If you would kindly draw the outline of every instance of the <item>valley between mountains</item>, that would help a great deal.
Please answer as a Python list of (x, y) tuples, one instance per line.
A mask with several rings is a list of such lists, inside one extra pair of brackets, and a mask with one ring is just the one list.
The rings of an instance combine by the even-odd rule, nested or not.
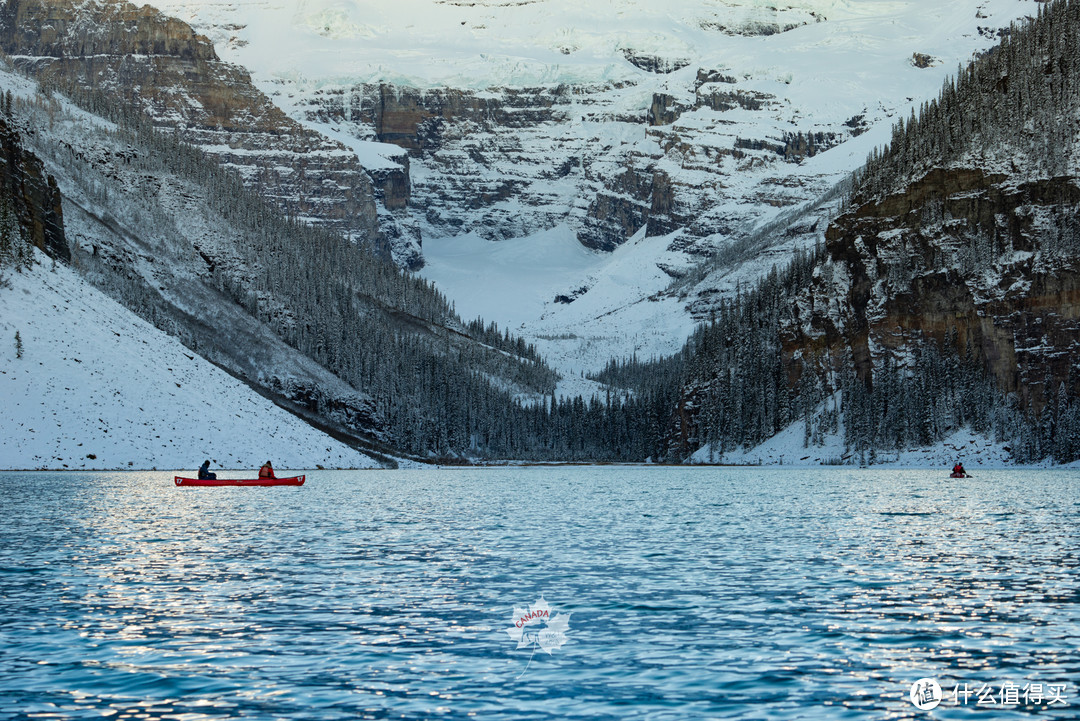
[[(761, 462), (937, 464), (962, 452), (991, 464), (1076, 462), (1080, 429), (1075, 208), (1078, 201), (1076, 2), (1012, 0), (952, 3), (796, 0), (781, 7), (762, 2), (590, 3), (409, 0), (382, 8), (344, 1), (160, 0), (152, 8), (114, 1), (10, 0), (0, 13), (5, 144), (0, 355), (12, 403), (0, 467), (177, 467), (208, 455), (242, 465), (252, 452), (251, 430), (198, 432), (198, 421), (170, 421), (176, 447), (132, 441), (151, 415), (171, 417), (164, 396), (133, 411), (131, 378), (160, 389), (175, 372), (176, 348), (201, 363), (235, 408), (270, 403), (270, 438), (294, 437), (298, 465), (350, 466), (501, 461)], [(72, 373), (59, 339), (97, 349), (102, 367), (125, 368), (103, 345), (105, 296), (140, 319), (147, 342), (161, 347), (119, 374), (82, 381), (80, 402), (33, 390)], [(46, 313), (15, 294), (77, 298), (83, 319)], [(175, 403), (196, 410), (209, 400), (181, 394)], [(119, 423), (127, 442), (104, 438)], [(51, 436), (29, 444), (27, 427)]]

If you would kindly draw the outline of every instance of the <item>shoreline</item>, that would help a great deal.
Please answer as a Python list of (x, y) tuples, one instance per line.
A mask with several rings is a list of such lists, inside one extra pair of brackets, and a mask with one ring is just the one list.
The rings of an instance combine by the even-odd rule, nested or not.
[[(321, 472), (383, 472), (404, 470), (425, 471), (497, 469), (517, 468), (614, 467), (662, 469), (787, 469), (810, 470), (816, 469), (849, 470), (910, 470), (951, 472), (951, 468), (928, 465), (912, 465), (888, 463), (868, 465), (802, 464), (772, 463), (768, 464), (644, 463), (589, 461), (555, 461), (547, 462), (525, 461), (478, 463), (422, 463), (402, 468), (368, 467), (295, 468), (276, 472), (294, 474), (317, 474)], [(61, 468), (39, 467), (35, 468), (0, 468), (0, 473), (160, 473), (195, 476), (196, 471), (189, 469), (162, 469), (153, 467), (97, 468)], [(1080, 461), (1067, 464), (1027, 464), (972, 466), (974, 472), (1005, 470), (1074, 471), (1080, 470)], [(245, 474), (258, 474), (258, 468), (222, 468), (213, 468), (214, 473)], [(976, 477), (969, 472), (968, 478)]]

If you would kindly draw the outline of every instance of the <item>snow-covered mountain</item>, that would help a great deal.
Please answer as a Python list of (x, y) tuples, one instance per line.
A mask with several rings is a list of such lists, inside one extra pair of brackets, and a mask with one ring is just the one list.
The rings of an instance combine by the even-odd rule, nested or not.
[(37, 264), (30, 270), (8, 274), (9, 285), (0, 288), (0, 391), (4, 406), (0, 423), (0, 468), (122, 469), (126, 468), (195, 469), (206, 458), (217, 468), (244, 469), (250, 474), (269, 458), (280, 468), (333, 467), (378, 467), (378, 462), (307, 425), (98, 291), (65, 264), (55, 264), (39, 252)]
[[(836, 306), (830, 288), (848, 289), (856, 315), (887, 296), (841, 280), (853, 252), (867, 267), (882, 260), (852, 244), (814, 251), (778, 275), (769, 269), (849, 228), (847, 177), (874, 147), (895, 136), (891, 122), (936, 93), (952, 66), (988, 49), (1009, 21), (1038, 7), (1028, 0), (989, 0), (976, 4), (910, 2), (682, 3), (663, 7), (627, 1), (577, 7), (565, 2), (411, 2), (383, 9), (347, 2), (159, 3), (215, 40), (217, 51), (183, 22), (120, 2), (13, 0), (0, 15), (0, 28), (13, 65), (77, 96), (82, 109), (15, 75), (0, 73), (0, 87), (16, 91), (0, 108), (45, 160), (49, 187), (62, 194), (67, 247), (79, 272), (205, 357), (277, 399), (318, 415), (356, 443), (437, 457), (607, 458), (686, 457), (710, 438), (710, 450), (766, 441), (802, 417), (806, 438), (836, 432), (838, 378), (869, 378), (887, 342), (842, 334), (819, 379), (798, 373), (834, 326), (782, 326), (790, 313)], [(770, 280), (758, 293), (769, 327), (735, 309), (670, 364), (612, 366), (602, 374), (615, 389), (585, 378), (613, 357), (670, 354), (738, 288), (746, 289), (767, 273)], [(423, 238), (426, 276), (450, 296), (452, 308), (422, 281), (370, 256), (367, 248), (395, 237), (407, 242), (389, 248), (401, 265), (417, 266)], [(142, 114), (181, 133), (242, 177), (236, 179), (173, 137), (151, 131)], [(526, 343), (480, 323), (461, 323), (481, 315), (521, 334), (564, 374), (560, 383)], [(692, 354), (733, 339), (755, 352), (731, 365), (726, 349), (702, 364)], [(33, 452), (51, 464), (76, 453), (55, 439)], [(36, 275), (41, 297), (70, 304), (73, 294)], [(785, 347), (771, 326), (805, 334), (809, 348)], [(796, 295), (831, 267), (820, 298)], [(57, 335), (57, 319), (43, 317), (31, 324), (39, 336)], [(680, 362), (695, 374), (676, 409)], [(266, 210), (252, 188), (294, 215), (288, 220)], [(996, 413), (985, 376), (977, 412)], [(345, 238), (312, 230), (296, 219), (344, 229)], [(64, 359), (57, 377), (77, 376), (83, 362)], [(349, 231), (351, 202), (363, 207), (358, 234)], [(53, 411), (70, 412), (45, 381)], [(119, 93), (115, 108), (100, 91)], [(941, 216), (943, 234), (957, 218)], [(908, 277), (902, 262), (889, 276)], [(195, 441), (178, 425), (170, 433)]]
[[(0, 197), (0, 405), (0, 468), (194, 468), (206, 457), (219, 467), (250, 469), (273, 457), (281, 467), (375, 467), (382, 463), (284, 411), (286, 391), (276, 394), (277, 404), (240, 376), (285, 374), (296, 386), (318, 386), (362, 408), (366, 399), (309, 360), (281, 345), (269, 332), (222, 297), (216, 303), (200, 281), (205, 262), (190, 245), (185, 258), (177, 258), (178, 247), (158, 244), (177, 227), (161, 211), (134, 200), (130, 193), (137, 184), (168, 195), (181, 189), (166, 175), (148, 176), (127, 168), (140, 151), (113, 136), (109, 123), (54, 99), (46, 99), (34, 82), (0, 69), (2, 95), (0, 178), (5, 191)], [(112, 293), (189, 343), (202, 334), (201, 356), (93, 286), (87, 278), (95, 278)], [(147, 291), (183, 301), (184, 308), (167, 321), (166, 304), (147, 304)], [(192, 230), (191, 218), (208, 216), (195, 202), (194, 212), (179, 224)], [(27, 114), (38, 111), (41, 122), (28, 122)], [(192, 313), (188, 332), (183, 331), (185, 312)], [(191, 205), (197, 193), (187, 193), (184, 201)], [(29, 138), (41, 156), (27, 148)]]
[(684, 451), (714, 459), (745, 458), (745, 445), (774, 445), (774, 438), (795, 424), (803, 429), (803, 458), (841, 447), (837, 462), (874, 462), (907, 449), (951, 444), (971, 431), (993, 438), (1014, 460), (1068, 463), (1080, 458), (1080, 383), (1075, 354), (1080, 341), (1080, 144), (1076, 130), (1080, 116), (1080, 1), (1054, 0), (1031, 22), (1018, 27), (994, 50), (968, 65), (913, 117), (895, 126), (888, 147), (874, 154), (851, 185), (844, 212), (829, 224), (823, 244), (723, 309), (714, 323), (698, 332), (671, 438)]
[[(505, 437), (506, 422), (492, 414), (464, 414), (466, 407), (487, 405), (524, 415), (511, 401), (516, 394), (534, 399), (550, 394), (556, 378), (531, 349), (492, 328), (463, 323), (427, 282), (397, 268), (365, 245), (284, 217), (198, 149), (156, 130), (136, 115), (119, 113), (110, 121), (48, 91), (33, 80), (0, 67), (0, 137), (5, 151), (0, 160), (0, 176), (9, 192), (0, 194), (0, 276), (9, 273), (12, 206), (22, 235), (72, 266), (100, 289), (156, 327), (179, 339), (189, 351), (223, 368), (275, 402), (373, 457), (403, 454), (439, 457), (463, 452), (488, 453), (494, 444), (482, 435), (497, 426)], [(139, 411), (142, 421), (156, 422), (155, 415)], [(37, 231), (55, 226), (54, 239)]]
[[(1032, 0), (854, 2), (846, 0), (644, 2), (640, 0), (515, 2), (414, 0), (386, 5), (343, 0), (158, 0), (157, 7), (190, 23), (214, 42), (218, 54), (251, 70), (253, 81), (292, 117), (348, 145), (371, 165), (408, 163), (411, 185), (406, 206), (422, 231), (427, 275), (448, 292), (464, 315), (511, 322), (567, 372), (598, 368), (610, 355), (671, 353), (686, 339), (684, 302), (654, 302), (676, 276), (744, 237), (752, 227), (825, 194), (884, 140), (894, 119), (936, 92), (946, 74), (993, 44), (1013, 19), (1035, 12)], [(761, 273), (795, 247), (811, 245), (825, 226), (810, 221), (811, 232), (771, 238), (738, 270), (724, 264), (683, 291), (697, 318), (705, 316), (714, 298)], [(510, 253), (478, 240), (518, 240), (534, 247), (525, 256), (554, 257), (560, 273), (531, 273), (532, 266), (505, 263)], [(563, 263), (566, 238), (606, 252), (630, 242), (630, 252), (612, 256), (582, 255), (582, 264)], [(493, 292), (477, 293), (477, 278)]]
[(246, 69), (219, 59), (210, 42), (185, 23), (152, 8), (124, 2), (76, 2), (72, 0), (15, 0), (0, 7), (0, 47), (18, 69), (67, 94), (78, 96), (98, 113), (138, 115), (181, 136), (241, 175), (247, 185), (291, 216), (366, 243), (406, 267), (420, 263), (418, 234), (395, 209), (399, 188), (408, 186), (403, 167), (362, 166), (355, 154), (339, 142), (292, 121), (251, 83)]

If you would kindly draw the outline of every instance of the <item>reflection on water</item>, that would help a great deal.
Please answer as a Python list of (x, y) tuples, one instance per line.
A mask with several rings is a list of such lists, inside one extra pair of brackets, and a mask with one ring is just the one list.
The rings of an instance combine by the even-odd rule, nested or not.
[[(550, 468), (312, 473), (304, 488), (176, 488), (165, 473), (0, 473), (0, 718), (458, 718), (859, 718), (1080, 717), (1080, 473), (998, 471), (959, 481), (926, 471), (594, 468)], [(1064, 703), (959, 704), (921, 712), (907, 698), (912, 681), (934, 677), (942, 688), (1065, 683)], [(549, 654), (517, 649), (507, 632), (514, 610), (542, 597), (557, 611), (573, 614), (565, 645)]]

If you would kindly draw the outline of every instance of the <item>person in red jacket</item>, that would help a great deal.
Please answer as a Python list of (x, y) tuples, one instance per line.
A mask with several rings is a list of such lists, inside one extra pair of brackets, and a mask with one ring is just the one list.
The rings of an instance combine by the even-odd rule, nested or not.
[(958, 461), (952, 470), (952, 475), (955, 477), (963, 477), (967, 475), (962, 463)]
[(261, 468), (259, 472), (259, 478), (267, 478), (271, 479), (276, 478), (271, 462), (268, 460)]

